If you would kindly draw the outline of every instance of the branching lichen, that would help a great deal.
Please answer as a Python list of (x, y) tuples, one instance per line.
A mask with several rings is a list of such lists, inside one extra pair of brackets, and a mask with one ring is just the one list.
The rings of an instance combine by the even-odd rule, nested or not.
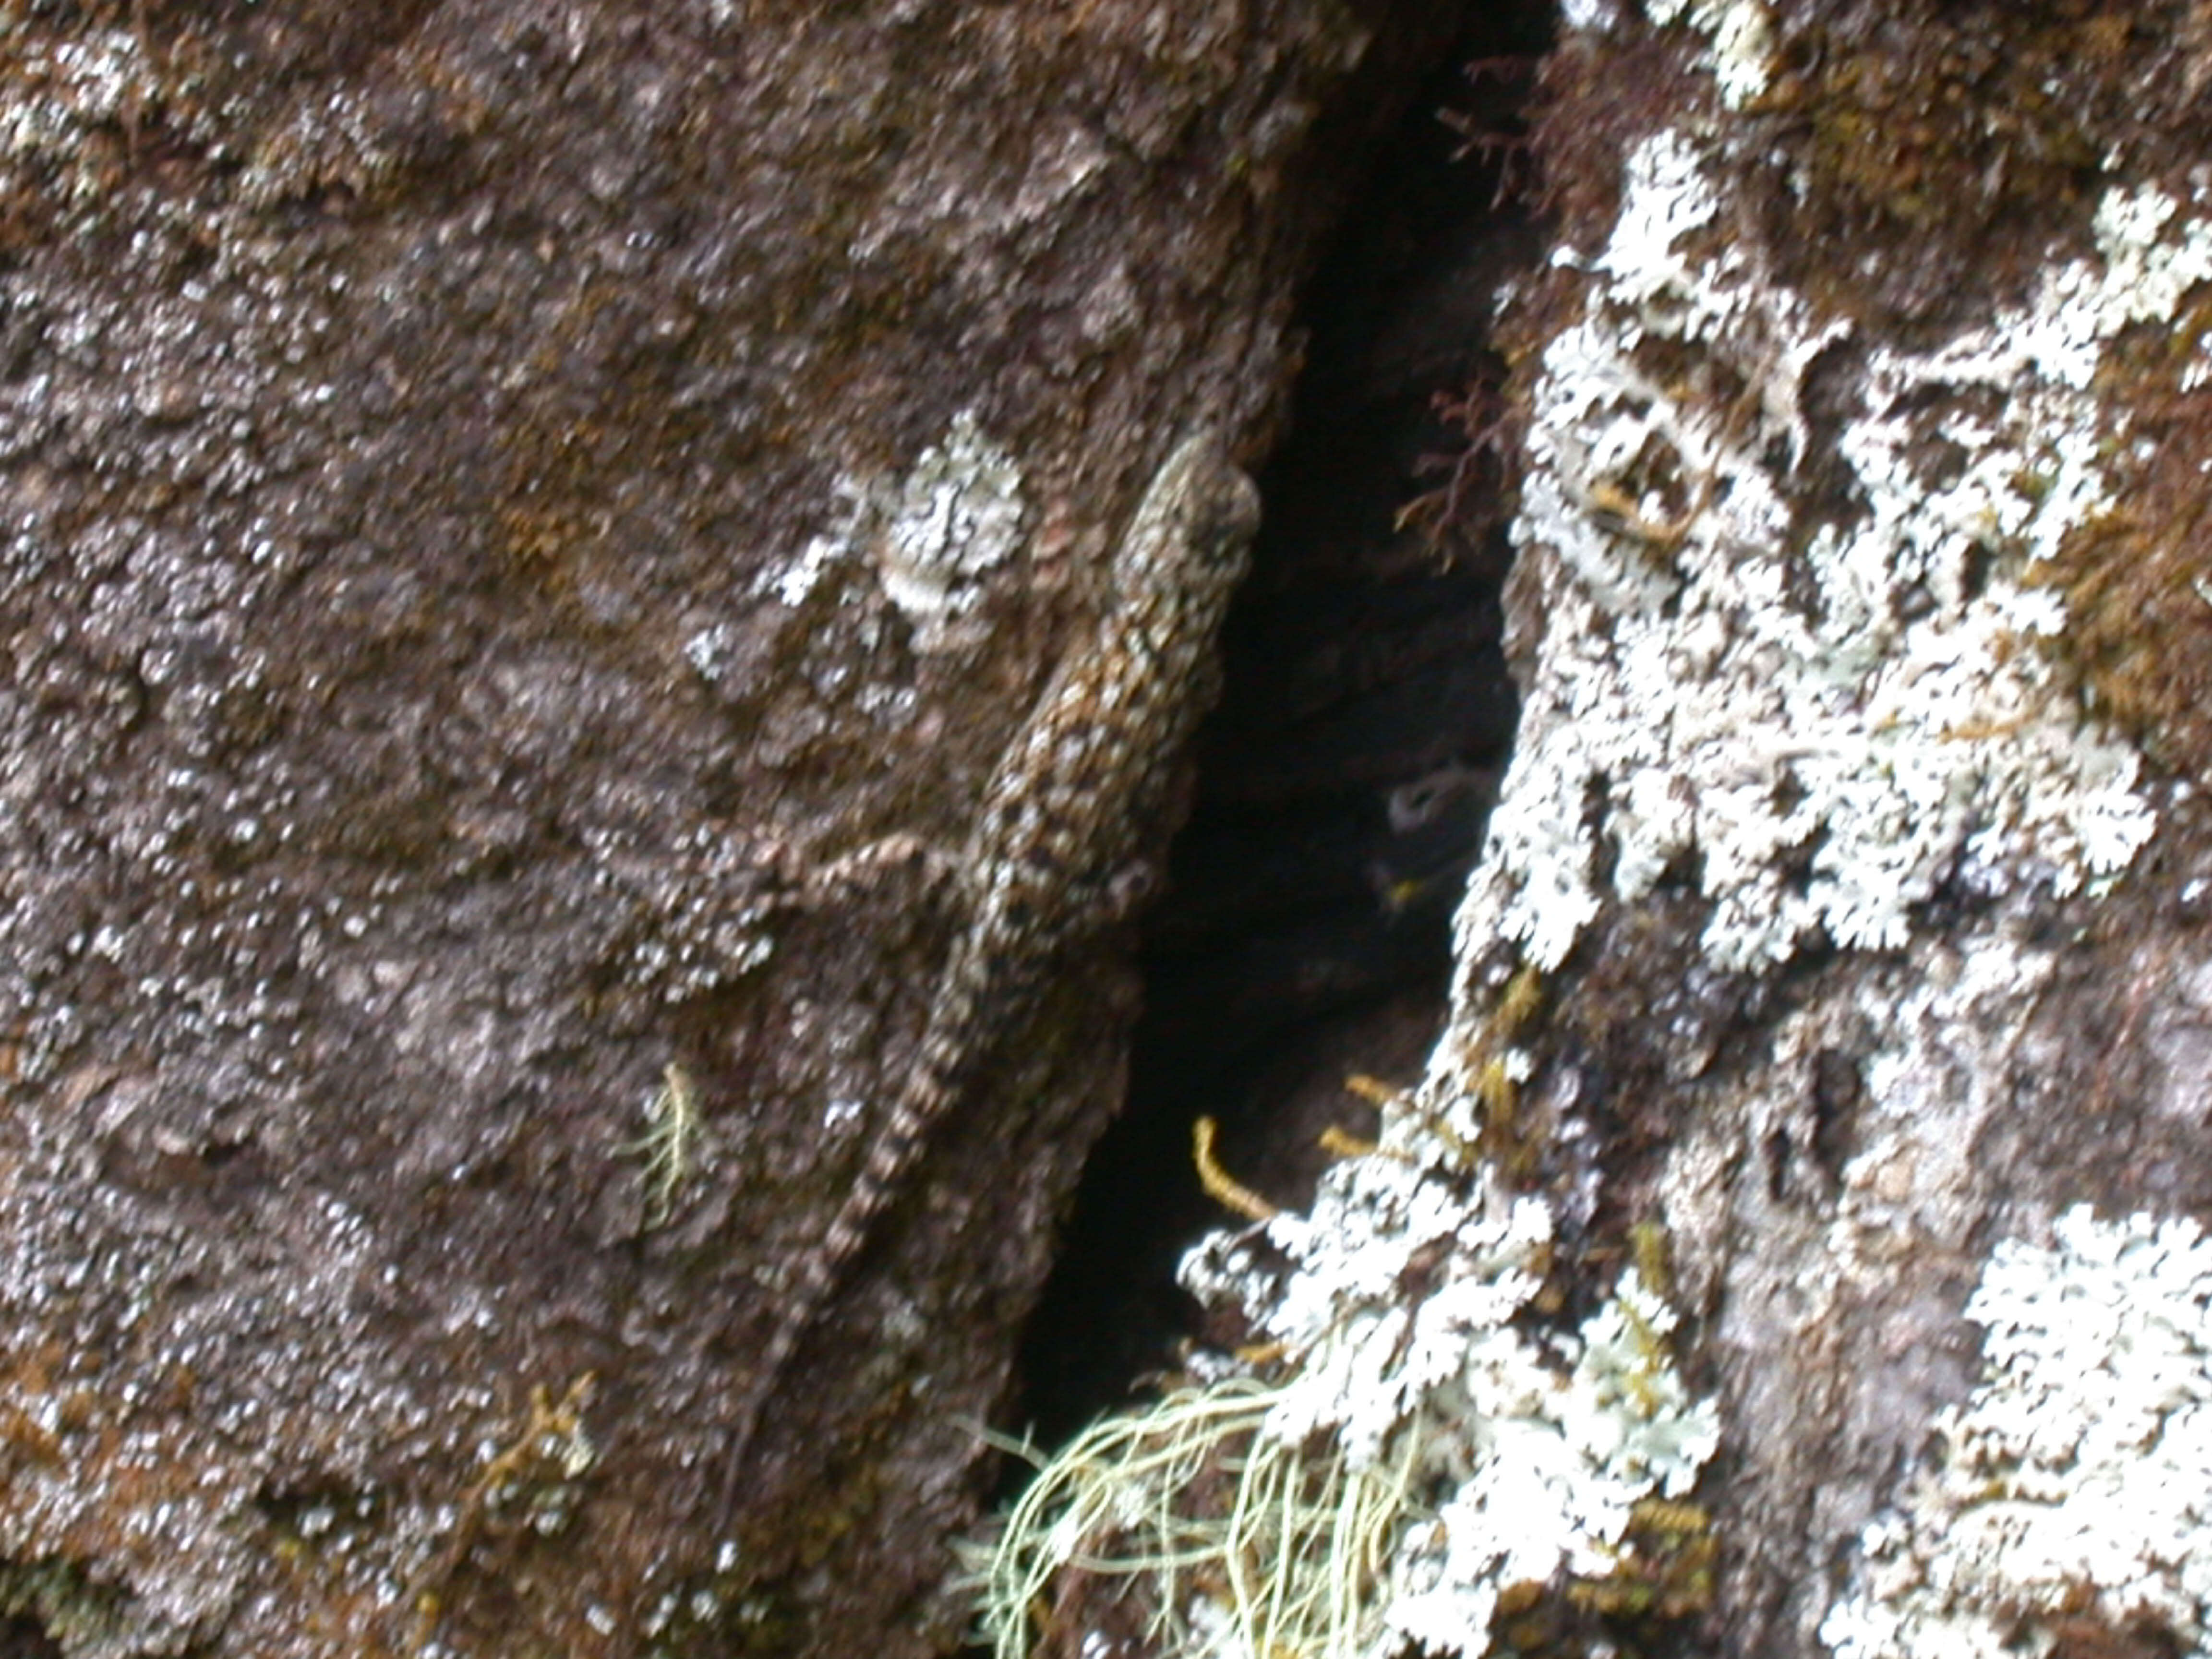
[(480, 1544), (493, 1534), (510, 1534), (522, 1528), (548, 1536), (568, 1528), (580, 1497), (578, 1483), (599, 1456), (582, 1420), (598, 1390), (596, 1375), (587, 1372), (576, 1376), (556, 1402), (542, 1384), (532, 1388), (525, 1420), (510, 1442), (489, 1452), (483, 1468), (459, 1499), (447, 1542), (408, 1586), (403, 1602), (415, 1615), (410, 1649), (419, 1652), (428, 1645), (444, 1612), (446, 1591)]
[(1543, 1332), (1536, 1309), (1551, 1235), (1550, 1212), (1534, 1200), (1506, 1200), (1492, 1182), (1423, 1168), (1421, 1153), (1456, 1158), (1410, 1109), (1386, 1125), (1384, 1146), (1332, 1169), (1310, 1215), (1286, 1214), (1202, 1246), (1186, 1265), (1186, 1279), (1206, 1299), (1237, 1306), (1281, 1364), (1266, 1382), (1217, 1358), (1217, 1381), (1094, 1428), (1049, 1461), (978, 1570), (986, 1630), (1001, 1659), (1028, 1654), (1042, 1629), (1091, 1630), (1134, 1599), (1150, 1650), (1178, 1659), (1489, 1653), (1494, 1615), (1553, 1590), (1615, 1581), (1656, 1612), (1655, 1569), (1630, 1541), (1647, 1500), (1686, 1493), (1717, 1437), (1712, 1408), (1691, 1401), (1666, 1348), (1674, 1316), (1631, 1271), (1580, 1329)]
[(663, 1226), (673, 1212), (675, 1202), (696, 1169), (702, 1121), (696, 1085), (683, 1066), (672, 1062), (665, 1067), (663, 1085), (647, 1103), (647, 1132), (637, 1139), (625, 1144), (623, 1150), (643, 1158), (649, 1194), (645, 1218), (647, 1228)]
[[(1895, 1511), (1866, 1529), (1856, 1583), (1827, 1614), (1821, 1635), (1838, 1659), (1978, 1659), (2051, 1651), (2064, 1635), (2081, 1650), (2212, 1654), (2212, 1243), (2191, 1220), (2100, 1222), (2083, 1206), (2058, 1218), (2051, 1248), (2007, 1241), (1994, 1251), (1966, 1312), (1986, 1328), (1984, 1380), (1965, 1403), (1936, 1420), (1937, 1449)], [(2143, 1638), (2141, 1647), (2096, 1646), (2090, 1634), (2126, 1631)]]
[[(1850, 321), (1820, 312), (1723, 228), (1719, 152), (1693, 134), (1670, 130), (1627, 158), (1624, 200), (1608, 244), (1586, 260), (1583, 313), (1544, 345), (1532, 385), (1519, 541), (1545, 595), (1543, 652), (1525, 690), (1522, 732), (1462, 930), (1469, 939), (1512, 939), (1538, 967), (1556, 968), (1607, 897), (1631, 903), (1664, 883), (1694, 882), (1711, 907), (1703, 948), (1718, 967), (1754, 969), (1823, 939), (1844, 948), (1897, 949), (1917, 906), (1949, 877), (1993, 893), (2039, 877), (2061, 894), (2126, 866), (2154, 828), (2132, 750), (2087, 720), (2043, 648), (2065, 635), (2065, 606), (2029, 573), (2109, 498), (2094, 380), (2109, 343), (2131, 324), (2161, 318), (2206, 267), (2201, 239), (2130, 192), (2113, 192), (2096, 217), (2101, 261), (2060, 264), (2027, 307), (1917, 351), (1860, 339)], [(1807, 392), (1816, 365), (1852, 377), (1861, 407), (1846, 419), (1814, 419)], [(1819, 502), (1805, 500), (1808, 477), (1832, 480)]]
[(1055, 1589), (1071, 1602), (1056, 1617), (1081, 1609), (1082, 1589), (1060, 1584), (1065, 1571), (1079, 1579), (1141, 1580), (1148, 1642), (1162, 1654), (1237, 1653), (1351, 1654), (1364, 1650), (1378, 1632), (1382, 1584), (1391, 1552), (1412, 1513), (1419, 1437), (1410, 1425), (1391, 1457), (1357, 1468), (1326, 1443), (1309, 1451), (1265, 1431), (1279, 1390), (1249, 1377), (1231, 1376), (1209, 1388), (1178, 1390), (1144, 1413), (1098, 1423), (1048, 1462), (1008, 1516), (997, 1547), (981, 1555), (978, 1588), (984, 1632), (998, 1659), (1021, 1659), (1029, 1653), (1038, 1610), (1052, 1607)]

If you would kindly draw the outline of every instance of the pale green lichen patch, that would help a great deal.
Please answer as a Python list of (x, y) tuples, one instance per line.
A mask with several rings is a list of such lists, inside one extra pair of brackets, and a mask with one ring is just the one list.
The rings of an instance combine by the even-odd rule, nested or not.
[[(2136, 1216), (2107, 1223), (2081, 1206), (2058, 1218), (2049, 1247), (2008, 1240), (1993, 1252), (1966, 1312), (1985, 1328), (1983, 1380), (1968, 1400), (1936, 1419), (1936, 1449), (1896, 1509), (1866, 1528), (1851, 1588), (1830, 1610), (1820, 1633), (1836, 1659), (1985, 1659), (2053, 1653), (2065, 1638), (2075, 1650), (2212, 1654), (2212, 1244), (2193, 1222)], [(2091, 1645), (2124, 1631), (2141, 1646)]]
[[(2061, 895), (2125, 868), (2154, 828), (2133, 749), (2086, 719), (2045, 647), (2067, 629), (2065, 606), (2028, 572), (2111, 499), (2094, 374), (2112, 341), (2130, 325), (2161, 317), (2212, 264), (2193, 216), (2153, 192), (2115, 191), (2096, 217), (2101, 259), (2058, 263), (2031, 304), (1918, 350), (1877, 343), (1792, 289), (1722, 224), (1723, 177), (1707, 141), (1668, 131), (1632, 154), (1613, 234), (1584, 264), (1584, 309), (1545, 345), (1529, 395), (1528, 470), (1516, 535), (1544, 597), (1542, 646), (1525, 690), (1522, 732), (1462, 927), (1468, 939), (1519, 940), (1526, 960), (1556, 968), (1607, 900), (1632, 903), (1662, 882), (1692, 882), (1711, 906), (1704, 948), (1722, 967), (1752, 969), (1822, 939), (1843, 947), (1898, 948), (1938, 882), (1954, 878), (1992, 895), (2037, 878)], [(1808, 390), (1816, 367), (1855, 380), (1857, 407), (1839, 419), (1813, 417)], [(1832, 477), (1814, 514), (1803, 480)]]
[(908, 618), (926, 649), (979, 600), (982, 579), (1019, 551), (1027, 513), (1021, 467), (985, 430), (973, 410), (957, 415), (940, 441), (925, 448), (899, 479), (871, 483), (846, 479), (838, 487), (840, 506), (831, 528), (812, 539), (788, 565), (771, 574), (769, 589), (787, 606), (804, 605), (827, 572), (856, 557), (873, 560), (884, 595)]
[(1020, 547), (1025, 513), (1021, 467), (982, 428), (973, 410), (957, 416), (942, 441), (925, 450), (892, 495), (878, 544), (884, 592), (926, 633), (934, 632), (975, 605), (983, 576), (1011, 558)]
[(1407, 1114), (1389, 1131), (1385, 1150), (1335, 1166), (1310, 1212), (1207, 1242), (1186, 1263), (1185, 1279), (1205, 1300), (1240, 1311), (1274, 1356), (1264, 1380), (1234, 1358), (1206, 1362), (1214, 1381), (1093, 1429), (1050, 1461), (1011, 1516), (981, 1571), (985, 1629), (1001, 1659), (1028, 1654), (1042, 1607), (1058, 1629), (1106, 1628), (1133, 1593), (1151, 1650), (1182, 1659), (1263, 1659), (1288, 1651), (1322, 1659), (1492, 1653), (1494, 1620), (1574, 1583), (1605, 1583), (1623, 1571), (1644, 1504), (1687, 1492), (1718, 1440), (1715, 1408), (1690, 1397), (1668, 1352), (1674, 1313), (1631, 1271), (1579, 1328), (1559, 1328), (1537, 1311), (1553, 1223), (1546, 1206), (1449, 1175), (1449, 1151)]
[[(975, 410), (963, 410), (951, 420), (941, 440), (923, 448), (904, 472), (896, 477), (839, 477), (826, 526), (793, 556), (767, 567), (756, 586), (760, 594), (794, 611), (863, 571), (872, 571), (882, 594), (905, 618), (915, 648), (932, 653), (973, 642), (976, 629), (966, 624), (981, 599), (987, 577), (1021, 553), (1031, 515), (1022, 465), (986, 431)], [(685, 653), (702, 678), (717, 684), (730, 673), (734, 634), (726, 623), (705, 628), (685, 643)]]

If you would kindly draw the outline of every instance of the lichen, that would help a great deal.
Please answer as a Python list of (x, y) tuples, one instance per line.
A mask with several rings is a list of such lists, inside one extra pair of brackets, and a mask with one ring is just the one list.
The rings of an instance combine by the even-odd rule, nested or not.
[[(984, 578), (1020, 552), (1030, 515), (1022, 466), (985, 429), (971, 409), (956, 415), (938, 442), (926, 447), (898, 477), (841, 475), (836, 479), (823, 527), (790, 557), (769, 562), (756, 583), (756, 592), (792, 611), (805, 606), (820, 592), (839, 593), (858, 572), (872, 571), (882, 595), (905, 617), (915, 648), (929, 653), (966, 645), (979, 636), (970, 619), (985, 592)], [(734, 632), (726, 623), (702, 629), (684, 644), (685, 654), (702, 678), (718, 685), (732, 673)]]
[(1553, 1225), (1549, 1209), (1454, 1169), (1452, 1145), (1424, 1127), (1433, 1115), (1408, 1104), (1390, 1116), (1381, 1147), (1331, 1170), (1311, 1210), (1206, 1241), (1186, 1261), (1185, 1281), (1205, 1300), (1241, 1313), (1273, 1361), (1264, 1379), (1249, 1361), (1214, 1357), (1210, 1383), (1095, 1428), (1050, 1462), (1013, 1513), (981, 1571), (986, 1630), (1003, 1659), (1028, 1653), (1036, 1611), (1057, 1597), (1062, 1627), (1112, 1602), (1085, 1588), (1098, 1577), (1135, 1580), (1154, 1650), (1176, 1656), (1484, 1654), (1492, 1650), (1492, 1619), (1549, 1593), (1638, 1571), (1629, 1535), (1650, 1516), (1639, 1505), (1687, 1492), (1717, 1442), (1715, 1409), (1690, 1397), (1668, 1350), (1675, 1315), (1632, 1267), (1579, 1328), (1558, 1328), (1538, 1313)]
[(1992, 1252), (1966, 1312), (1985, 1328), (1983, 1380), (1968, 1399), (1936, 1419), (1934, 1449), (1897, 1506), (1865, 1529), (1851, 1587), (1829, 1611), (1820, 1634), (1836, 1659), (1978, 1659), (2050, 1652), (2066, 1637), (2088, 1652), (2092, 1632), (2131, 1632), (2150, 1650), (2201, 1656), (2212, 1651), (2212, 1244), (2192, 1221), (2136, 1216), (2105, 1222), (2081, 1206), (2057, 1218), (2050, 1246), (2008, 1239)]
[(672, 1215), (676, 1201), (699, 1169), (702, 1118), (696, 1087), (684, 1067), (672, 1061), (665, 1066), (663, 1085), (652, 1096), (645, 1109), (648, 1125), (643, 1135), (624, 1145), (623, 1151), (641, 1158), (649, 1191), (644, 1221), (647, 1230), (664, 1225)]
[(926, 449), (895, 493), (879, 541), (881, 575), (886, 594), (926, 632), (939, 629), (977, 602), (980, 579), (1013, 555), (1020, 545), (1025, 514), (1021, 468), (983, 430), (973, 410), (955, 417), (942, 442)]
[(525, 1421), (506, 1445), (486, 1447), (484, 1466), (455, 1505), (450, 1531), (442, 1546), (409, 1585), (403, 1599), (414, 1611), (415, 1623), (410, 1646), (418, 1654), (432, 1647), (448, 1590), (481, 1544), (526, 1532), (550, 1538), (569, 1529), (583, 1497), (582, 1480), (600, 1458), (583, 1420), (597, 1394), (597, 1377), (588, 1371), (574, 1378), (556, 1401), (542, 1384), (531, 1389)]
[[(2061, 263), (2027, 306), (1916, 351), (1863, 339), (1848, 320), (1822, 313), (1723, 231), (1717, 156), (1693, 134), (1673, 130), (1649, 138), (1626, 161), (1624, 201), (1611, 239), (1586, 261), (1583, 311), (1546, 345), (1531, 383), (1520, 546), (1546, 596), (1543, 647), (1524, 690), (1522, 729), (1462, 927), (1465, 938), (1518, 940), (1525, 960), (1555, 969), (1607, 898), (1631, 903), (1663, 883), (1692, 884), (1711, 905), (1703, 949), (1719, 967), (1753, 969), (1815, 943), (1887, 950), (1905, 943), (1917, 908), (1949, 878), (1993, 895), (2039, 878), (2061, 895), (2124, 869), (2155, 824), (2136, 787), (2137, 753), (2087, 718), (2044, 647), (2065, 635), (2066, 608), (2029, 570), (2111, 500), (2094, 378), (2106, 346), (2129, 325), (2162, 316), (2203, 265), (2203, 240), (2138, 191), (2115, 191), (2097, 218), (2102, 259)], [(1856, 368), (1859, 407), (1838, 422), (1812, 418), (1806, 391), (1815, 365)], [(1808, 501), (1806, 479), (1833, 480)]]
[(1743, 108), (1768, 88), (1774, 49), (1773, 19), (1763, 0), (1647, 0), (1645, 12), (1653, 23), (1665, 27), (1686, 21), (1710, 38), (1712, 73), (1725, 103), (1732, 108)]

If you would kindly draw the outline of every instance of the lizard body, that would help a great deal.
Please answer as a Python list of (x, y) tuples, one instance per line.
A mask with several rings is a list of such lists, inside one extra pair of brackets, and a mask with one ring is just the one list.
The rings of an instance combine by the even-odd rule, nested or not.
[(1116, 916), (1141, 843), (1184, 745), (1218, 687), (1213, 644), (1259, 520), (1258, 492), (1206, 429), (1184, 436), (1155, 474), (1113, 552), (1105, 606), (1093, 630), (1068, 651), (993, 775), (953, 874), (966, 920), (939, 974), (919, 1050), (903, 1087), (819, 1247), (806, 1258), (732, 1425), (724, 1522), (761, 1415), (799, 1346), (817, 1322), (936, 1127), (965, 1097), (1001, 1042), (1029, 1012), (1055, 957)]

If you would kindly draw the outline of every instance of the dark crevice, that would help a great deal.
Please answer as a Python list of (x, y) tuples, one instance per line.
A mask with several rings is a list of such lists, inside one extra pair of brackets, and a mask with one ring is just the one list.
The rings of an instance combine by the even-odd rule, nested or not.
[(1322, 1128), (1370, 1129), (1373, 1110), (1343, 1085), (1352, 1073), (1402, 1083), (1414, 1078), (1445, 1010), (1449, 920), (1478, 850), (1492, 784), (1510, 743), (1516, 711), (1501, 650), (1499, 590), (1507, 566), (1500, 462), (1477, 442), (1504, 373), (1489, 338), (1499, 281), (1539, 257), (1519, 112), (1555, 23), (1550, 4), (1485, 6), (1382, 155), (1304, 307), (1310, 345), (1289, 434), (1263, 479), (1267, 514), (1252, 577), (1225, 633), (1227, 693), (1200, 740), (1195, 802), (1143, 941), (1147, 1009), (1135, 1039), (1128, 1108), (1093, 1157), (1024, 1351), (1019, 1419), (1052, 1444), (1172, 1363), (1194, 1312), (1174, 1285), (1176, 1261), (1201, 1231), (1227, 1218), (1198, 1188), (1189, 1145), (1195, 1118), (1218, 1119), (1222, 1161), (1246, 1184), (1289, 1206), (1304, 1202), (1326, 1158), (1315, 1145)]

